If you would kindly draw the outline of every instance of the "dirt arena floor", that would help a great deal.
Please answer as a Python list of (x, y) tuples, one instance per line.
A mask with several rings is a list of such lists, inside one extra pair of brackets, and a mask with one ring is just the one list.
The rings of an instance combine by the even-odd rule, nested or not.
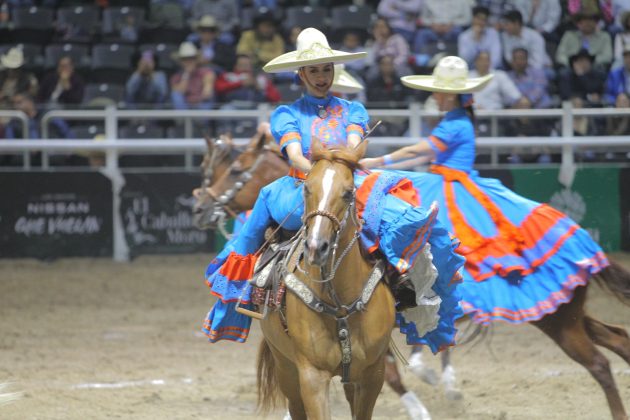
[[(0, 419), (258, 419), (255, 409), (255, 354), (261, 335), (256, 325), (246, 345), (222, 342), (211, 346), (200, 332), (201, 322), (212, 304), (202, 277), (209, 257), (193, 255), (142, 257), (129, 264), (119, 264), (103, 259), (67, 259), (49, 263), (26, 260), (0, 260), (0, 382), (10, 382), (10, 390), (24, 393), (20, 400), (0, 407)], [(608, 419), (609, 413), (603, 393), (586, 371), (569, 359), (534, 327), (501, 325), (495, 326), (493, 337), (471, 348), (458, 348), (453, 357), (464, 398), (457, 402), (448, 401), (441, 390), (422, 383), (408, 370), (404, 371), (405, 382), (424, 400), (434, 419)], [(630, 328), (630, 308), (621, 305), (595, 286), (590, 289), (589, 309), (600, 319)], [(406, 419), (405, 412), (396, 395), (385, 386), (377, 403), (375, 419)], [(630, 410), (630, 367), (608, 351), (603, 351), (610, 359), (623, 400)], [(339, 381), (332, 386), (334, 418), (350, 418)], [(439, 368), (439, 359), (426, 354), (425, 358), (433, 367)], [(283, 410), (279, 409), (267, 418), (282, 418)], [(630, 256), (617, 256), (629, 267)], [(407, 355), (400, 334), (394, 336)]]

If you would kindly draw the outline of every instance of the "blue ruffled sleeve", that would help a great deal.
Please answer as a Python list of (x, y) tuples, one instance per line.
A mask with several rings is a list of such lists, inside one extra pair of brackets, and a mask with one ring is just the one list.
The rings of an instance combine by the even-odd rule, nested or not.
[(280, 106), (272, 113), (270, 121), (271, 131), (274, 138), (279, 145), (284, 155), (287, 144), (296, 143), (301, 143), (301, 135), (296, 117), (289, 106), (285, 105)]
[(357, 134), (362, 137), (363, 137), (368, 128), (369, 118), (367, 111), (363, 104), (354, 101), (350, 102), (348, 112), (348, 124), (346, 128), (346, 135)]

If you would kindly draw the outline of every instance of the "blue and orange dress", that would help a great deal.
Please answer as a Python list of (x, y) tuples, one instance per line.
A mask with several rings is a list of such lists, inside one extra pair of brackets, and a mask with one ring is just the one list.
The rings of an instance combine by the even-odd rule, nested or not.
[[(462, 314), (458, 305), (460, 298), (456, 287), (461, 278), (460, 270), (464, 259), (453, 251), (457, 245), (436, 219), (437, 208), (426, 210), (418, 206), (419, 198), (410, 181), (399, 175), (376, 172), (371, 174), (356, 174), (358, 213), (366, 221), (362, 233), (362, 244), (374, 252), (378, 249), (398, 272), (406, 273), (427, 242), (431, 244), (434, 264), (439, 273), (432, 289), (441, 299), (438, 327), (420, 337), (413, 324), (399, 318), (401, 329), (406, 332), (409, 342), (426, 344), (436, 351), (454, 343), (454, 319)], [(265, 229), (274, 221), (290, 231), (301, 228), (304, 209), (302, 173), (292, 168), (290, 173), (263, 188), (247, 220), (238, 235), (230, 241), (210, 264), (206, 272), (206, 282), (217, 299), (204, 324), (203, 330), (211, 342), (226, 340), (245, 342), (252, 319), (235, 311), (236, 302), (240, 299), (243, 306), (251, 305), (248, 281), (252, 277), (258, 249), (263, 243)], [(341, 99), (331, 95), (319, 98), (306, 94), (292, 104), (278, 107), (271, 116), (271, 132), (283, 151), (290, 143), (300, 143), (305, 157), (310, 157), (311, 138), (315, 136), (327, 147), (346, 145), (347, 134), (354, 133), (363, 136), (369, 120), (367, 112), (362, 104)]]
[(501, 184), (497, 179), (481, 178), (473, 168), (475, 153), (475, 137), (473, 125), (464, 108), (458, 108), (447, 113), (428, 138), (429, 144), (436, 154), (434, 163), (427, 174), (393, 171), (409, 178), (420, 193), (423, 205), (436, 201), (442, 210), (438, 215), (439, 220), (462, 242), (458, 250), (466, 259), (463, 284), (458, 288), (462, 294), (462, 310), (478, 323), (485, 324), (499, 320), (514, 323), (532, 322), (558, 310), (558, 306), (571, 300), (576, 287), (586, 284), (590, 277), (608, 265), (607, 258), (597, 243), (593, 241), (587, 232), (564, 214), (545, 204), (541, 204), (518, 195)]

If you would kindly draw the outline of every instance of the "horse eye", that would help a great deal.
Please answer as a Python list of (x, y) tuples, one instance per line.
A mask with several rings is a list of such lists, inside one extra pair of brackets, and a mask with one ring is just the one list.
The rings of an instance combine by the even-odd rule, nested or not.
[(343, 199), (346, 201), (350, 202), (354, 197), (354, 191), (352, 190), (346, 190), (343, 195)]

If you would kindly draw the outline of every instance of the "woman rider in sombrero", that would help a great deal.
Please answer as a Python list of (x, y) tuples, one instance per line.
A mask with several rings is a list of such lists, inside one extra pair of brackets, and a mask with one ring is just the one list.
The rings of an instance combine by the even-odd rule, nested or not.
[(428, 157), (433, 161), (428, 174), (393, 171), (409, 178), (420, 193), (423, 203), (437, 201), (441, 209), (438, 218), (462, 243), (457, 251), (466, 257), (464, 280), (459, 288), (463, 297), (461, 306), (476, 322), (486, 324), (497, 319), (514, 323), (531, 322), (556, 311), (561, 304), (571, 300), (574, 289), (585, 284), (590, 277), (609, 264), (600, 247), (590, 238), (589, 234), (564, 214), (550, 207), (519, 196), (494, 179), (482, 178), (473, 168), (475, 153), (474, 117), (471, 93), (483, 88), (493, 75), (469, 79), (467, 63), (459, 57), (449, 56), (440, 60), (431, 76), (407, 76), (400, 79), (410, 88), (433, 92), (433, 96), (441, 112), (447, 112), (428, 138), (384, 156), (362, 160), (363, 165), (370, 168), (384, 166), (420, 156)]
[[(263, 188), (248, 219), (236, 238), (227, 245), (210, 264), (206, 272), (207, 284), (218, 299), (205, 322), (204, 331), (212, 343), (223, 339), (245, 342), (252, 319), (235, 311), (235, 304), (241, 296), (241, 304), (251, 305), (247, 281), (251, 278), (257, 257), (256, 252), (263, 242), (265, 229), (274, 221), (289, 230), (297, 230), (302, 226), (303, 206), (303, 180), (311, 167), (310, 156), (311, 139), (316, 136), (325, 147), (345, 146), (354, 147), (360, 143), (368, 127), (369, 118), (363, 105), (338, 98), (330, 94), (335, 64), (363, 58), (366, 53), (347, 53), (331, 49), (324, 34), (313, 28), (306, 28), (297, 38), (297, 50), (277, 57), (263, 68), (268, 72), (284, 72), (297, 70), (306, 92), (303, 96), (292, 104), (278, 107), (271, 116), (271, 132), (292, 165), (289, 174)], [(453, 324), (454, 318), (460, 315), (456, 285), (460, 279), (459, 270), (464, 260), (453, 251), (457, 245), (436, 219), (437, 206), (426, 210), (418, 206), (418, 198), (410, 182), (401, 176), (376, 173), (368, 176), (356, 174), (355, 179), (360, 186), (357, 193), (359, 215), (365, 220), (361, 243), (372, 252), (378, 252), (388, 261), (397, 283), (411, 284), (418, 293), (407, 308), (399, 320), (410, 343), (427, 344), (435, 351), (453, 343), (455, 330)], [(432, 263), (438, 273), (431, 275), (430, 284), (426, 287), (427, 277), (418, 261)]]

